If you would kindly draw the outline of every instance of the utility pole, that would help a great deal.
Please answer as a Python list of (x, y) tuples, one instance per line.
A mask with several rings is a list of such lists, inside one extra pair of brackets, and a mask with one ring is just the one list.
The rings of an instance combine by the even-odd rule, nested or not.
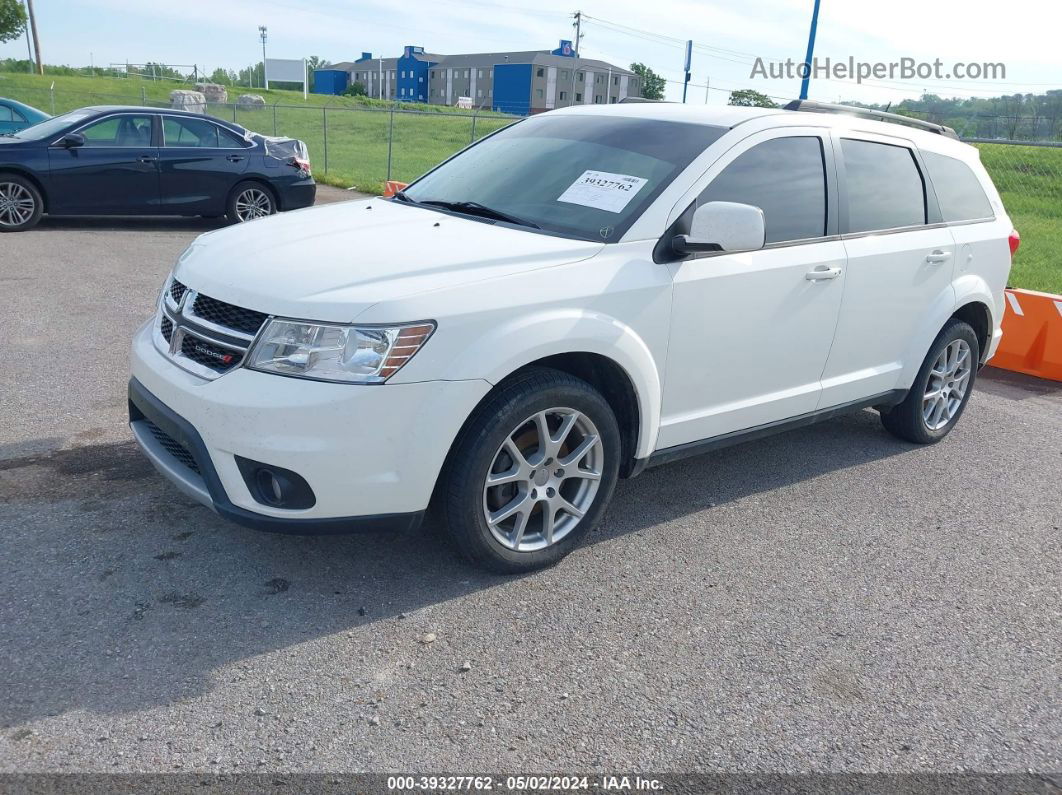
[(817, 25), (820, 5), (820, 0), (814, 0), (813, 14), (810, 28), (808, 45), (804, 65), (804, 75), (802, 79), (800, 95), (800, 100), (806, 100), (808, 97), (808, 93), (814, 47), (817, 29)]
[(710, 77), (706, 76), (706, 81), (705, 102), (706, 106), (709, 102)]
[(691, 74), (692, 44), (693, 44), (692, 40), (688, 40), (686, 46), (684, 69), (683, 98), (682, 101), (684, 105), (686, 102), (688, 85), (691, 79)]
[(26, 0), (27, 6), (27, 13), (31, 29), (34, 49), (36, 56), (36, 62), (37, 72), (40, 76), (44, 74), (38, 35), (33, 4), (33, 0)]
[(33, 74), (33, 54), (30, 36), (30, 28), (28, 23), (25, 28), (25, 34), (29, 67), (29, 72)]
[(582, 36), (581, 31), (581, 11), (576, 11), (574, 15), (575, 21), (574, 25), (576, 30), (575, 37), (575, 46), (574, 48), (576, 57), (579, 57), (579, 54), (581, 46), (581, 40)]
[(266, 53), (267, 31), (267, 26), (261, 25), (258, 27), (262, 44), (263, 60), (263, 75), (264, 87), (267, 91), (269, 88), (269, 83), (266, 71)]

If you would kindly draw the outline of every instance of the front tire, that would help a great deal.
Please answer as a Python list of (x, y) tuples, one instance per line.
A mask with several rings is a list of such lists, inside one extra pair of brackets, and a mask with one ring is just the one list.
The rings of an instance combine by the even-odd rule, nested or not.
[(27, 230), (35, 226), (39, 221), (43, 212), (43, 198), (33, 182), (14, 174), (0, 174), (0, 232), (18, 232)]
[(952, 317), (937, 336), (904, 401), (881, 415), (882, 424), (891, 433), (905, 440), (919, 444), (932, 444), (941, 440), (954, 428), (962, 414), (973, 390), (980, 358), (980, 349), (977, 335), (969, 324)]
[(271, 215), (277, 213), (277, 205), (276, 200), (271, 190), (259, 182), (247, 181), (238, 184), (233, 190), (230, 196), (227, 209), (227, 217), (235, 223), (242, 223)]
[(531, 368), (501, 384), (467, 421), (450, 455), (442, 479), (441, 501), (446, 527), (459, 549), (474, 563), (498, 573), (523, 573), (553, 565), (573, 550), (599, 519), (610, 500), (618, 475), (621, 444), (617, 421), (607, 402), (590, 384), (565, 372), (544, 368)]

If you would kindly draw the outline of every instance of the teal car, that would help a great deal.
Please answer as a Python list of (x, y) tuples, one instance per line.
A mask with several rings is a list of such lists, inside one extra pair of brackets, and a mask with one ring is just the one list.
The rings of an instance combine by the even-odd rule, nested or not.
[(26, 128), (52, 117), (50, 115), (36, 108), (14, 100), (0, 97), (0, 135), (11, 134)]

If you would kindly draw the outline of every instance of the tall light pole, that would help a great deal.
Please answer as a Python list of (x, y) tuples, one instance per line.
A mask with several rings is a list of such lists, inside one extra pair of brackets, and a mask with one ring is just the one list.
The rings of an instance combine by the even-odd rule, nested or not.
[(804, 63), (804, 73), (801, 84), (800, 99), (805, 101), (808, 97), (808, 92), (817, 26), (819, 12), (820, 0), (815, 0), (809, 36), (808, 46)]
[(266, 71), (266, 53), (267, 31), (267, 26), (261, 25), (258, 27), (262, 44), (263, 60), (263, 74), (264, 86), (267, 91), (269, 87), (269, 83)]
[(686, 104), (687, 91), (691, 76), (692, 40), (688, 40), (686, 46), (684, 66), (683, 99), (682, 100), (683, 104)]

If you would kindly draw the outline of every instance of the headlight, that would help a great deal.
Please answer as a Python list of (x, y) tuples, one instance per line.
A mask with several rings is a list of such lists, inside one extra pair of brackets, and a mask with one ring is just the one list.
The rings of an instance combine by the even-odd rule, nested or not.
[(366, 327), (307, 323), (273, 318), (259, 337), (249, 356), (247, 366), (255, 370), (328, 381), (354, 383), (382, 383), (400, 369), (426, 341), (435, 329), (435, 323), (426, 322), (394, 327)]

